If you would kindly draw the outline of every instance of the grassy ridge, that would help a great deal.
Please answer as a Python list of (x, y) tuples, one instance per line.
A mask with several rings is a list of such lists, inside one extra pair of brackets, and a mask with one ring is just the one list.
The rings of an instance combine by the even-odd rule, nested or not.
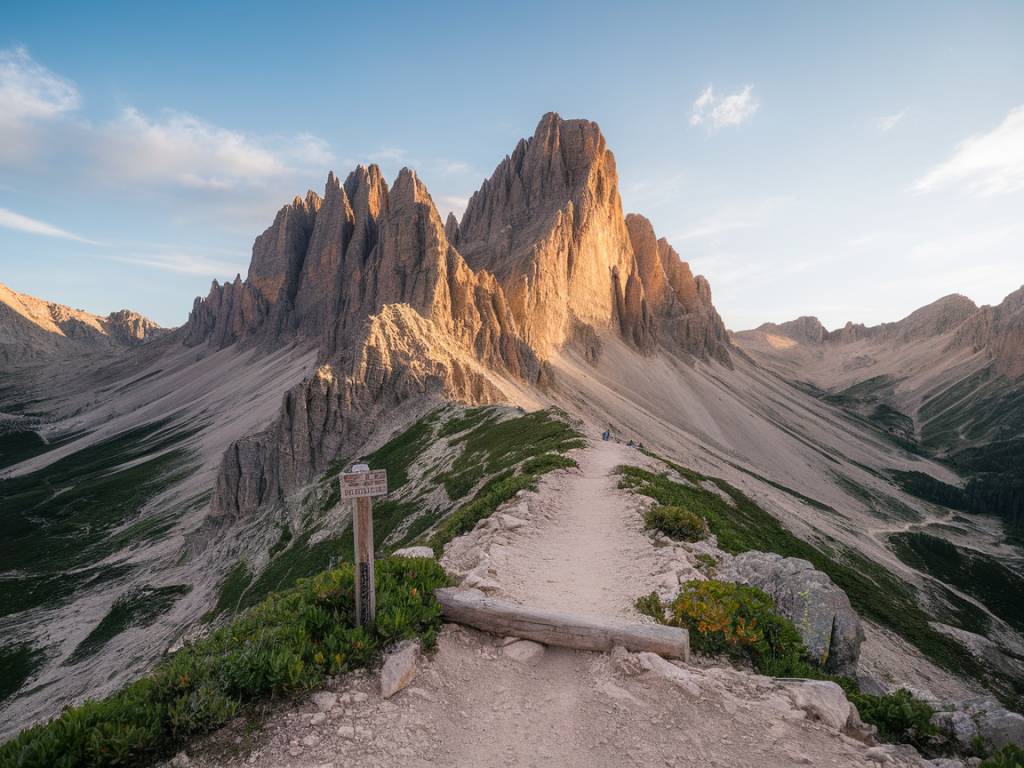
[(354, 626), (354, 577), (351, 565), (322, 573), (262, 602), (210, 636), (183, 649), (159, 664), (150, 674), (110, 696), (69, 708), (51, 722), (27, 730), (0, 748), (0, 766), (7, 768), (92, 768), (102, 766), (144, 766), (172, 752), (196, 736), (214, 729), (269, 697), (294, 696), (322, 682), (325, 677), (368, 665), (387, 644), (405, 638), (420, 637), (429, 647), (440, 624), (440, 610), (433, 598), (433, 590), (448, 583), (443, 570), (431, 559), (392, 559), (380, 560), (376, 569), (378, 614), (376, 625), (368, 631)]

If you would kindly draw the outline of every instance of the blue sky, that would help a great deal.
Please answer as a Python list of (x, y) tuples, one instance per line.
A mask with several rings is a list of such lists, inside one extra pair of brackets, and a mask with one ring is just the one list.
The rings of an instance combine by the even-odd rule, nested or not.
[(391, 179), (403, 164), (417, 169), (442, 212), (461, 209), (469, 195), (547, 110), (597, 120), (616, 155), (624, 206), (647, 215), (694, 269), (709, 278), (717, 306), (731, 329), (815, 313), (831, 328), (850, 319), (872, 323), (893, 319), (952, 291), (992, 304), (1024, 282), (1024, 3), (749, 3), (707, 4), (543, 3), (223, 5), (212, 11), (200, 4), (39, 3), (5, 7), (0, 33), (0, 280), (17, 290), (102, 313), (128, 305), (169, 326), (184, 321), (194, 296), (246, 269), (252, 241), (282, 204), (311, 187), (321, 191), (328, 168), (344, 174), (357, 162), (378, 162)]

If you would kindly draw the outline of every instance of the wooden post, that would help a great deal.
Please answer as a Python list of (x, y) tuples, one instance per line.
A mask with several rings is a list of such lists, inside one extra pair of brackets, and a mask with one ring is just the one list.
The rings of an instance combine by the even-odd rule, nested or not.
[(351, 472), (342, 474), (340, 478), (342, 499), (352, 498), (355, 502), (352, 523), (354, 540), (356, 619), (358, 626), (369, 626), (374, 623), (376, 606), (375, 597), (374, 540), (372, 513), (372, 497), (387, 494), (386, 470), (370, 470), (367, 464), (353, 465)]

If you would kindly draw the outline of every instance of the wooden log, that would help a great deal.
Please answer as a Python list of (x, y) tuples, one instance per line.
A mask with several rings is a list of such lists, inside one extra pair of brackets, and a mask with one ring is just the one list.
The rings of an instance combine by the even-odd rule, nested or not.
[(633, 652), (652, 652), (664, 657), (689, 660), (688, 632), (684, 629), (654, 624), (637, 624), (582, 616), (556, 611), (532, 608), (489, 597), (477, 589), (441, 588), (434, 592), (446, 620), (476, 628), (490, 633), (527, 639), (549, 645), (592, 651), (608, 651), (618, 644)]

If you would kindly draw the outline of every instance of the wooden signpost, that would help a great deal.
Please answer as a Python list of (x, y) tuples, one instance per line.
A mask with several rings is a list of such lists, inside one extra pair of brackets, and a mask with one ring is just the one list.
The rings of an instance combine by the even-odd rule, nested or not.
[(373, 625), (375, 618), (375, 589), (374, 544), (372, 512), (372, 497), (387, 495), (387, 470), (370, 470), (367, 464), (352, 465), (351, 471), (340, 475), (341, 500), (353, 499), (355, 503), (353, 515), (353, 525), (355, 564), (356, 618), (358, 626)]

